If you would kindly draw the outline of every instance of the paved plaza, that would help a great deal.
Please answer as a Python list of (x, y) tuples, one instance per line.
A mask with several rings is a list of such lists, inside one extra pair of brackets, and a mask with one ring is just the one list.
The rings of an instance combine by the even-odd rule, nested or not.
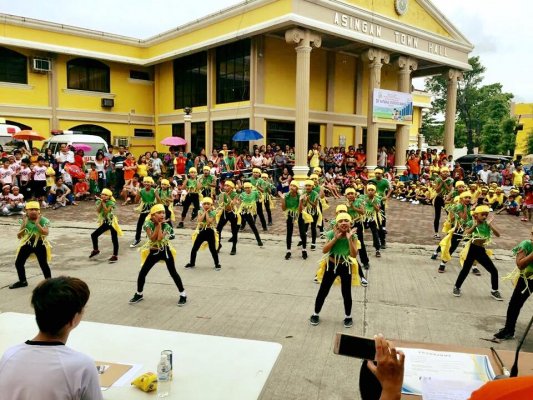
[[(284, 261), (285, 245), (284, 225), (280, 211), (274, 211), (275, 226), (263, 238), (264, 248), (257, 247), (248, 228), (240, 237), (237, 256), (229, 256), (228, 230), (224, 232), (220, 272), (214, 271), (209, 251), (200, 252), (195, 270), (184, 270), (191, 248), (190, 229), (178, 230), (174, 244), (177, 250), (176, 262), (188, 294), (187, 307), (177, 308), (177, 291), (163, 264), (159, 264), (148, 276), (144, 292), (145, 300), (133, 306), (127, 303), (134, 292), (140, 260), (138, 252), (130, 248), (136, 216), (131, 207), (119, 207), (119, 215), (125, 234), (120, 240), (121, 246), (118, 264), (107, 264), (111, 251), (110, 236), (101, 236), (101, 254), (95, 259), (87, 259), (91, 249), (89, 233), (95, 228), (95, 214), (89, 202), (59, 210), (44, 210), (44, 215), (53, 221), (50, 238), (53, 243), (52, 273), (76, 276), (88, 282), (92, 292), (85, 316), (90, 321), (277, 342), (283, 344), (283, 349), (266, 385), (261, 399), (357, 399), (359, 360), (333, 355), (333, 340), (336, 332), (368, 336), (381, 332), (388, 338), (470, 346), (487, 347), (491, 344), (479, 338), (490, 338), (503, 325), (512, 287), (508, 281), (501, 281), (500, 289), (505, 301), (497, 302), (490, 298), (490, 281), (488, 273), (482, 269), (482, 277), (470, 275), (464, 283), (462, 298), (453, 298), (451, 291), (460, 268), (456, 255), (443, 275), (437, 273), (438, 262), (429, 259), (437, 243), (432, 237), (432, 207), (416, 206), (392, 200), (388, 212), (389, 245), (378, 260), (370, 251), (371, 267), (368, 272), (369, 286), (353, 288), (353, 329), (344, 329), (342, 323), (344, 315), (340, 287), (333, 287), (322, 311), (320, 325), (313, 327), (308, 323), (318, 288), (313, 279), (321, 251), (310, 252), (309, 260), (301, 260), (294, 238), (293, 259)], [(32, 312), (29, 301), (31, 290), (43, 276), (34, 260), (27, 265), (29, 288), (10, 290), (6, 287), (15, 281), (14, 254), (16, 247), (17, 217), (0, 218), (0, 311)], [(511, 216), (501, 215), (495, 221), (503, 236), (495, 241), (495, 263), (502, 277), (512, 270), (514, 263), (510, 250), (517, 242), (529, 238), (530, 226)], [(533, 302), (529, 301), (523, 308), (517, 327), (517, 335), (522, 333), (533, 312)], [(516, 340), (494, 346), (503, 349), (514, 349)], [(529, 338), (523, 350), (533, 351), (533, 342)], [(325, 216), (331, 218), (335, 202)], [(194, 224), (187, 220), (186, 227), (191, 229)], [(107, 340), (104, 331), (101, 341)]]

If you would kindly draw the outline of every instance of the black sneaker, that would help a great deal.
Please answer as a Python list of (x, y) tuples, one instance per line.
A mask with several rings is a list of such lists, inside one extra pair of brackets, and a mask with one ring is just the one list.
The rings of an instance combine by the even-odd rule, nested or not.
[(350, 318), (345, 318), (343, 322), (345, 328), (351, 328), (353, 325), (353, 320), (350, 316)]
[(368, 286), (368, 282), (366, 278), (364, 277), (362, 277), (360, 278), (361, 284), (362, 287), (366, 287)]
[(263, 243), (260, 239), (257, 243), (259, 247), (263, 247)]
[(169, 237), (169, 240), (171, 240), (175, 239), (175, 235), (173, 234), (172, 233)]
[(499, 301), (503, 301), (503, 299), (499, 291), (497, 290), (493, 291), (491, 291), (491, 297), (496, 300)]
[(141, 241), (139, 240), (135, 240), (130, 244), (130, 248), (134, 248), (138, 246), (139, 245)]
[(501, 328), (494, 336), (494, 338), (501, 340), (507, 340), (514, 339), (514, 332), (509, 331), (505, 328)]
[(221, 270), (221, 266), (222, 265), (218, 264), (216, 265), (215, 265), (214, 269), (216, 270), (214, 271), (219, 271)]
[(27, 281), (18, 281), (9, 286), (9, 289), (15, 289), (25, 287), (29, 286), (28, 285)]
[(195, 268), (195, 265), (191, 264), (192, 263), (188, 263), (183, 267), (189, 269)]
[(480, 271), (477, 267), (473, 267), (472, 269), (472, 273), (477, 276), (481, 276), (481, 272)]
[(376, 254), (375, 252), (376, 257), (379, 257), (377, 258), (381, 257), (381, 254), (379, 250), (376, 250)]
[(307, 256), (307, 252), (304, 248), (304, 250), (302, 250), (302, 257), (305, 261), (307, 259), (308, 255)]
[(180, 228), (184, 228), (184, 223), (183, 222), (179, 222), (177, 227)]
[(461, 295), (461, 289), (456, 287), (454, 287), (452, 293), (455, 297), (460, 297)]
[(436, 260), (438, 256), (438, 253), (434, 252), (431, 257), (432, 260)]
[(317, 315), (312, 315), (310, 318), (310, 324), (314, 326), (318, 325), (320, 321), (319, 316)]
[(444, 264), (440, 264), (438, 270), (439, 273), (444, 273), (445, 271), (445, 266)]
[(364, 264), (363, 263), (363, 268), (366, 270), (368, 270), (370, 267), (368, 263)]
[(108, 263), (116, 263), (118, 261), (118, 257), (116, 255), (112, 255), (108, 260)]
[(437, 233), (435, 233), (433, 237), (435, 239), (440, 239), (440, 235)]
[(179, 300), (177, 304), (180, 307), (184, 306), (185, 304), (186, 306), (187, 298), (186, 296), (181, 296), (180, 294)]
[(135, 304), (143, 300), (143, 295), (141, 294), (135, 293), (134, 295), (129, 301), (130, 304)]
[(311, 252), (312, 251), (315, 251), (316, 249), (316, 244), (312, 243), (310, 247)]
[(101, 253), (100, 252), (99, 250), (92, 250), (92, 251), (89, 256), (89, 258), (92, 258), (97, 255)]
[(236, 249), (234, 248), (233, 247), (230, 253), (230, 255), (235, 255), (236, 253)]
[(285, 256), (285, 260), (289, 260), (291, 257), (291, 252), (289, 251), (287, 251)]

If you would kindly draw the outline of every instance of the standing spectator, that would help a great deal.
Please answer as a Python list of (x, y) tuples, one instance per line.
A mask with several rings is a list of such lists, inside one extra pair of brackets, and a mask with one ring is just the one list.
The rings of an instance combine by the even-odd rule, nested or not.
[(80, 149), (81, 150), (77, 150), (75, 155), (74, 158), (74, 164), (80, 168), (84, 173), (85, 171), (85, 166), (84, 155), (84, 151)]
[(455, 181), (463, 181), (465, 177), (464, 169), (461, 166), (457, 161), (454, 168), (452, 171), (452, 177), (454, 180)]
[(4, 186), (9, 185), (9, 186), (13, 185), (13, 171), (10, 167), (10, 162), (6, 160), (5, 160), (2, 167), (0, 167), (0, 182), (1, 186)]
[(333, 148), (329, 148), (329, 149), (324, 161), (325, 166), (324, 170), (329, 171), (330, 169), (334, 169), (335, 165), (334, 151)]
[(256, 148), (254, 151), (254, 155), (253, 155), (251, 160), (252, 162), (252, 168), (260, 168), (260, 170), (263, 166), (264, 157), (263, 156), (259, 151), (260, 150)]
[(366, 164), (366, 155), (361, 145), (358, 146), (361, 146), (357, 149), (356, 154), (356, 170), (359, 174), (361, 172), (363, 168)]
[(124, 170), (123, 172), (124, 161), (126, 160), (125, 147), (123, 146), (119, 146), (119, 150), (118, 154), (113, 155), (111, 161), (115, 177), (115, 193), (118, 197), (121, 192), (124, 185)]
[(479, 159), (477, 157), (474, 162), (473, 169), (472, 167), (473, 172), (477, 175), (479, 172), (479, 171), (483, 170), (483, 165)]
[(203, 170), (203, 167), (207, 165), (208, 160), (206, 154), (205, 148), (201, 148), (200, 152), (194, 161), (194, 166), (197, 170), (198, 171)]
[(185, 176), (186, 162), (187, 160), (183, 153), (183, 151), (179, 151), (177, 157), (173, 160), (174, 166), (174, 175), (175, 179), (181, 179)]
[(495, 183), (499, 185), (501, 181), (501, 175), (496, 166), (497, 165), (493, 165), (488, 175), (488, 184)]
[(59, 171), (62, 172), (64, 167), (65, 163), (74, 163), (74, 153), (70, 150), (68, 149), (66, 144), (61, 144), (60, 147), (60, 151), (56, 153), (55, 158), (56, 161), (59, 166)]
[(334, 155), (335, 165), (335, 173), (344, 172), (343, 169), (345, 153), (343, 147), (339, 148), (337, 147), (336, 146)]
[(513, 180), (513, 186), (519, 189), (521, 189), (524, 185), (524, 181), (525, 171), (524, 173), (522, 164), (517, 164), (515, 167), (515, 172), (514, 170), (512, 174)]
[(484, 164), (483, 167), (483, 169), (478, 172), (478, 176), (480, 180), (484, 182), (486, 184), (488, 184), (489, 171), (489, 167), (488, 164)]
[[(44, 161), (50, 165), (50, 166), (56, 170), (57, 170), (57, 163), (54, 155), (51, 148), (47, 148), (45, 151), (44, 156)], [(37, 166), (39, 163), (37, 158), (37, 160)]]
[(159, 154), (156, 150), (151, 153), (150, 165), (151, 175), (156, 183), (161, 176), (162, 174), (163, 161), (159, 158)]
[(377, 160), (378, 167), (382, 168), (384, 169), (387, 165), (387, 155), (386, 148), (384, 145), (379, 152), (378, 150), (378, 162)]
[(308, 159), (310, 171), (311, 174), (315, 168), (319, 167), (320, 161), (320, 154), (318, 148), (318, 143), (314, 143), (312, 148), (308, 153)]
[(105, 173), (107, 165), (107, 161), (104, 156), (104, 154), (102, 151), (98, 151), (96, 155), (95, 162), (94, 161), (95, 168), (97, 172), (97, 179), (99, 191), (97, 192), (101, 192), (106, 186), (106, 173)]
[(31, 153), (30, 160), (30, 164), (32, 165), (36, 165), (38, 164), (38, 160), (37, 160), (40, 154), (38, 148), (34, 147), (33, 146)]
[(420, 174), (420, 158), (416, 156), (415, 152), (411, 152), (411, 153), (408, 160), (407, 161), (407, 165), (409, 172), (409, 179), (412, 181), (418, 181)]
[(275, 182), (277, 181), (279, 176), (281, 175), (287, 164), (287, 156), (283, 154), (281, 148), (278, 148), (277, 152), (274, 158), (275, 169), (274, 170), (274, 178), (273, 178)]
[(344, 162), (345, 169), (345, 173), (347, 173), (353, 169), (351, 168), (355, 168), (356, 164), (356, 153), (353, 146), (349, 146), (349, 150), (348, 151), (345, 155)]
[(325, 163), (325, 159), (327, 152), (327, 148), (323, 149), (321, 145), (318, 146), (319, 156), (319, 167), (323, 169), (321, 170), (324, 170)]

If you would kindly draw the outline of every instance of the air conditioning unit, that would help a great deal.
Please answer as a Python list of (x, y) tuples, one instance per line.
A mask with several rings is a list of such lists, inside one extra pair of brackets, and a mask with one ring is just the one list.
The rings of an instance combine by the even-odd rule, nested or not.
[(130, 141), (128, 137), (115, 137), (114, 140), (114, 146), (122, 146), (128, 148), (130, 145)]
[(102, 98), (101, 101), (101, 107), (106, 108), (110, 108), (114, 107), (114, 99), (110, 98)]
[(40, 58), (33, 58), (32, 61), (32, 70), (35, 72), (43, 73), (50, 72), (52, 69), (52, 62), (50, 59)]

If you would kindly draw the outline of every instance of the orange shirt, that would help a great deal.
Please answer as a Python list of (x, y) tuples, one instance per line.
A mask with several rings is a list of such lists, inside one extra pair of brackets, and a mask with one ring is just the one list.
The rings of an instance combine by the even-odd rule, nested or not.
[(420, 159), (416, 157), (412, 158), (409, 158), (407, 162), (409, 167), (410, 173), (414, 175), (419, 175), (420, 173)]
[(74, 188), (74, 192), (75, 194), (80, 193), (87, 193), (89, 188), (87, 182), (77, 182)]
[(520, 377), (496, 380), (488, 382), (479, 389), (473, 392), (469, 400), (530, 400), (533, 396), (533, 376), (523, 376), (525, 377)]

